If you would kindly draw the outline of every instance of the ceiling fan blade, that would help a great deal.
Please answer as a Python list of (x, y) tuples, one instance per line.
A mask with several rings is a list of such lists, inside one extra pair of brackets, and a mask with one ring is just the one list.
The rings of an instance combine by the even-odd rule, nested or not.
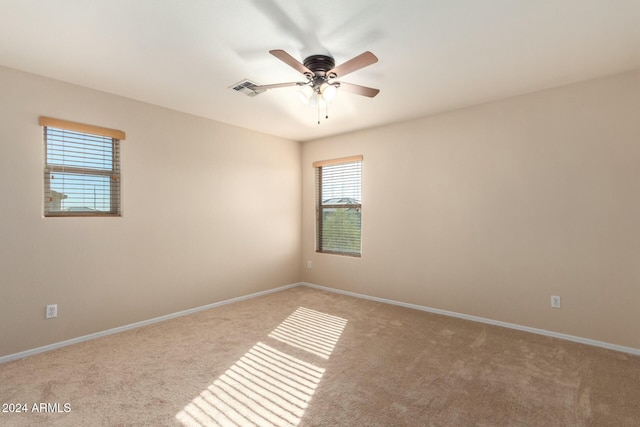
[(256, 85), (251, 87), (250, 89), (258, 93), (261, 93), (267, 90), (285, 87), (298, 86), (303, 86), (308, 84), (308, 82), (289, 82), (285, 83), (281, 83), (264, 85)]
[(269, 53), (287, 64), (301, 73), (307, 75), (314, 76), (315, 74), (301, 63), (293, 57), (283, 50), (270, 50)]
[(372, 88), (344, 82), (339, 82), (339, 86), (340, 90), (344, 90), (344, 91), (364, 96), (370, 97), (374, 97), (381, 91), (378, 89)]
[(345, 75), (375, 63), (379, 60), (373, 53), (367, 51), (363, 53), (330, 70), (326, 74), (329, 76), (335, 75), (335, 77), (342, 77)]

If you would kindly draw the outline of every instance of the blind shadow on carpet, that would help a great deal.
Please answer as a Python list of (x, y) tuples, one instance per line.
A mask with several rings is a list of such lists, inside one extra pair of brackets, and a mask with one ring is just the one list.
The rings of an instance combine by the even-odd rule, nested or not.
[(181, 410), (175, 417), (184, 425), (192, 427), (254, 425), (263, 426), (298, 426), (325, 371), (323, 367), (318, 366), (318, 359), (328, 360), (347, 323), (345, 319), (300, 306), (267, 336), (286, 345), (308, 352), (311, 360), (303, 360), (262, 342), (257, 343), (225, 372)]

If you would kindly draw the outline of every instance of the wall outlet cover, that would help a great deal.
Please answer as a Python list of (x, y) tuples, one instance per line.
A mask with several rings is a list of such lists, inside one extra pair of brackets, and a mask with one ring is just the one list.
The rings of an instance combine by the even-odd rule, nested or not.
[(51, 304), (46, 306), (46, 319), (58, 317), (57, 316), (57, 304)]

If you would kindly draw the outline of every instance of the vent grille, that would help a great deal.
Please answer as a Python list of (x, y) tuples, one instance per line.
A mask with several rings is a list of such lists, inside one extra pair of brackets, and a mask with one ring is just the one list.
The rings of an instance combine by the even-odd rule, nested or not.
[(258, 86), (258, 84), (247, 79), (245, 79), (229, 87), (231, 89), (237, 92), (242, 93), (250, 97), (254, 97), (260, 93), (253, 90), (254, 87)]

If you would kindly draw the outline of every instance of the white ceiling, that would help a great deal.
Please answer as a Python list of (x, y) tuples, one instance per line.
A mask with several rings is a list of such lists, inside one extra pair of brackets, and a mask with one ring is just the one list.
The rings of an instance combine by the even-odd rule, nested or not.
[[(315, 2), (299, 0), (0, 0), (0, 64), (107, 92), (279, 136), (303, 141), (441, 112), (640, 67), (640, 0), (327, 0)], [(272, 49), (283, 49), (299, 60), (312, 54), (331, 54), (339, 64), (369, 49), (380, 59), (378, 63), (346, 76), (343, 81), (378, 88), (382, 91), (374, 99), (339, 92), (329, 111), (329, 119), (317, 124), (317, 110), (303, 106), (297, 99), (295, 87), (271, 90), (253, 98), (232, 91), (227, 87), (245, 78), (264, 84), (305, 80), (297, 72), (268, 53)]]

